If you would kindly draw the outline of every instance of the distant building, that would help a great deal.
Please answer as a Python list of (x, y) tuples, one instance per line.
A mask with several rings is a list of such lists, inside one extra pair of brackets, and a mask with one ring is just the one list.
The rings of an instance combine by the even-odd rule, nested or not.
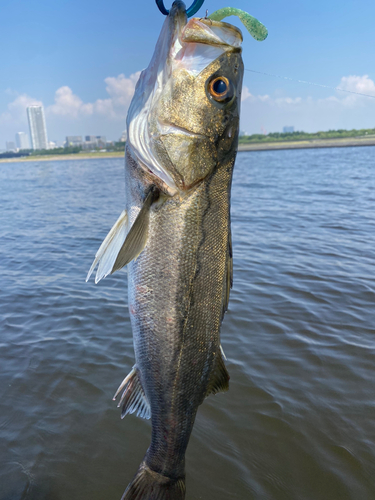
[(15, 142), (11, 141), (6, 141), (6, 151), (16, 151), (16, 147)]
[(83, 148), (86, 149), (101, 149), (106, 147), (106, 137), (104, 136), (93, 136), (89, 135), (91, 136), (85, 136), (85, 141), (83, 144)]
[(124, 130), (119, 140), (119, 142), (126, 142), (127, 140), (127, 130)]
[(67, 147), (78, 146), (82, 146), (83, 144), (82, 136), (66, 136), (66, 141), (64, 146)]
[(101, 148), (105, 148), (106, 146), (106, 137), (104, 136), (96, 136), (96, 140), (98, 145), (97, 147)]
[(283, 129), (283, 133), (293, 133), (294, 131), (294, 126), (284, 126)]
[(27, 112), (32, 146), (33, 150), (48, 149), (48, 143), (46, 125), (43, 106), (35, 105), (27, 107)]
[(16, 145), (18, 149), (22, 150), (29, 149), (29, 142), (27, 134), (24, 132), (18, 132), (15, 137), (16, 141)]

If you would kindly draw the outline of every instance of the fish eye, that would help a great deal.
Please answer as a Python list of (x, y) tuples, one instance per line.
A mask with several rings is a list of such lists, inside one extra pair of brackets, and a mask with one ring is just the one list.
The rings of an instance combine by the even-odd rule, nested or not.
[(207, 89), (210, 96), (216, 101), (220, 103), (227, 103), (233, 98), (234, 94), (233, 86), (227, 78), (223, 76), (218, 76), (208, 81)]
[(212, 90), (217, 94), (223, 94), (227, 91), (228, 87), (227, 82), (226, 84), (225, 80), (219, 78), (214, 81), (212, 85)]

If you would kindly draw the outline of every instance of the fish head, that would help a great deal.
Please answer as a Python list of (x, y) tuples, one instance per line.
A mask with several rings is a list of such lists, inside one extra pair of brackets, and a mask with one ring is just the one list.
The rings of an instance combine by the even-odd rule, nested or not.
[(242, 35), (239, 29), (227, 23), (196, 18), (187, 20), (183, 2), (177, 0), (166, 19), (149, 67), (142, 72), (128, 114), (128, 142), (131, 150), (140, 162), (162, 181), (170, 194), (189, 189), (212, 173), (230, 155), (234, 155), (237, 148), (243, 67), (241, 52)]

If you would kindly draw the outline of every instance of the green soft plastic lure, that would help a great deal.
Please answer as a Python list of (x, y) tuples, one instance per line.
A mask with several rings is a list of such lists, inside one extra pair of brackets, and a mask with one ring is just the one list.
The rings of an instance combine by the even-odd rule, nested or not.
[(228, 7), (217, 10), (207, 18), (216, 21), (220, 21), (227, 17), (232, 16), (232, 15), (237, 16), (254, 39), (258, 41), (262, 41), (265, 40), (268, 34), (267, 28), (255, 18), (243, 10), (231, 7)]

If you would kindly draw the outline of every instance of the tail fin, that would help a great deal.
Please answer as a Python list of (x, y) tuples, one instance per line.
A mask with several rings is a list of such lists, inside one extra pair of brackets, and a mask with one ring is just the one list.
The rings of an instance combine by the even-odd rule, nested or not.
[(142, 462), (133, 480), (128, 486), (121, 500), (185, 500), (185, 478), (174, 479), (164, 476), (153, 471), (143, 462)]

